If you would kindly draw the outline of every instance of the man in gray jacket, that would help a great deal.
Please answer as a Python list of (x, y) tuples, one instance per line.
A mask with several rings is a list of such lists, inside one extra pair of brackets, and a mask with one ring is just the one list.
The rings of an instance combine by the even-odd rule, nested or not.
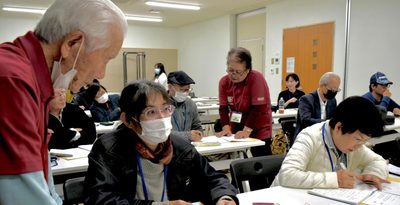
[(188, 97), (189, 95), (190, 85), (195, 83), (185, 72), (181, 71), (177, 71), (175, 72), (170, 72), (168, 75), (168, 87), (169, 95), (173, 105), (175, 106), (175, 110), (171, 118), (173, 128), (171, 132), (186, 139), (190, 141), (201, 141), (203, 135), (203, 131), (196, 104)]

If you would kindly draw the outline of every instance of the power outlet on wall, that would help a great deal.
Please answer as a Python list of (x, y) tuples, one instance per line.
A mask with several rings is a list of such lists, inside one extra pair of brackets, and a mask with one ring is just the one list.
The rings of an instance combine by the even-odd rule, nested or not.
[(274, 75), (275, 71), (275, 69), (273, 68), (270, 69), (270, 74), (273, 75)]

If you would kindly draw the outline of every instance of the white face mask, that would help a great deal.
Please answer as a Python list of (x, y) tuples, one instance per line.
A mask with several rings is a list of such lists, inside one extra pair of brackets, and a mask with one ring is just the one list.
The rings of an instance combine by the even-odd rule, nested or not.
[(182, 102), (186, 100), (188, 98), (189, 94), (188, 92), (180, 92), (176, 91), (175, 94), (175, 96), (173, 98), (178, 102)]
[(168, 138), (168, 137), (171, 132), (172, 126), (171, 121), (171, 117), (165, 117), (167, 118), (155, 119), (157, 120), (141, 121), (140, 123), (142, 130), (142, 134), (138, 136), (147, 144), (152, 145), (156, 145), (160, 143), (165, 142)]
[(108, 93), (106, 91), (103, 95), (96, 99), (96, 101), (101, 104), (102, 104), (106, 103), (109, 99)]
[(160, 74), (160, 69), (159, 68), (155, 68), (155, 74), (158, 75)]
[(61, 71), (61, 56), (59, 61), (54, 61), (52, 70), (51, 79), (53, 83), (53, 87), (55, 88), (59, 88), (68, 89), (70, 84), (72, 80), (75, 76), (77, 72), (77, 71), (75, 68), (76, 63), (82, 47), (84, 40), (82, 40), (82, 42), (78, 50), (78, 52), (73, 64), (72, 68), (66, 73), (64, 75)]

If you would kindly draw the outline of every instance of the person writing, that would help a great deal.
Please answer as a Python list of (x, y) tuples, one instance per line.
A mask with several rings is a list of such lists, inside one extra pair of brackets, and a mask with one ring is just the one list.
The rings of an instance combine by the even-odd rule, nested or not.
[(189, 205), (193, 202), (201, 202), (208, 205), (214, 204), (219, 205), (234, 205), (239, 204), (236, 194), (236, 190), (230, 183), (227, 177), (210, 166), (206, 159), (198, 153), (194, 147), (186, 140), (171, 134), (172, 125), (171, 118), (174, 108), (170, 103), (168, 93), (160, 84), (150, 81), (135, 81), (124, 88), (121, 94), (120, 103), (122, 124), (114, 131), (101, 136), (95, 142), (89, 156), (89, 166), (85, 181), (85, 189), (87, 198), (85, 204), (99, 204), (103, 205), (112, 204), (118, 204)]
[(177, 71), (168, 73), (168, 93), (170, 97), (172, 104), (175, 108), (174, 112), (171, 118), (173, 127), (171, 132), (191, 141), (201, 141), (203, 134), (203, 130), (199, 116), (196, 104), (188, 97), (189, 95), (190, 85), (195, 83), (185, 72), (181, 71)]
[(219, 100), (220, 106), (219, 111), (222, 128), (221, 132), (216, 133), (217, 136), (221, 136), (235, 134), (235, 138), (245, 138), (252, 137), (265, 141), (265, 146), (252, 147), (251, 150), (253, 156), (271, 155), (271, 151), (270, 146), (271, 142), (272, 124), (272, 116), (270, 95), (267, 83), (263, 75), (259, 72), (252, 69), (252, 60), (250, 52), (247, 49), (239, 47), (240, 48), (232, 48), (229, 52), (227, 58), (227, 74), (219, 80)]
[(357, 180), (365, 181), (372, 184), (380, 190), (383, 183), (387, 183), (388, 169), (386, 161), (380, 156), (364, 145), (371, 137), (378, 137), (383, 131), (383, 121), (377, 108), (368, 100), (358, 96), (354, 96), (345, 99), (337, 107), (330, 120), (315, 124), (302, 130), (284, 160), (280, 170), (273, 183), (273, 187), (279, 185), (288, 187), (299, 188), (353, 188)]
[(53, 87), (68, 89), (75, 93), (82, 87), (95, 78), (100, 79), (104, 77), (107, 63), (117, 56), (127, 32), (128, 24), (122, 11), (113, 3), (109, 0), (55, 0), (39, 21), (33, 32), (29, 32), (11, 42), (0, 44), (0, 88), (5, 97), (0, 102), (0, 160), (2, 164), (0, 168), (0, 204), (62, 204), (61, 198), (57, 197), (53, 186), (51, 170), (49, 166), (48, 142), (50, 138), (48, 130), (49, 103), (53, 96)]

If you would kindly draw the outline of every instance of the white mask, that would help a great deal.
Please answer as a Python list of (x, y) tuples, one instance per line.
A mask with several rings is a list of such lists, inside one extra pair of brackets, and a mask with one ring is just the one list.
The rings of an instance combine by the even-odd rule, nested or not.
[(155, 68), (155, 74), (158, 75), (160, 74), (160, 69), (159, 68)]
[(82, 42), (78, 50), (78, 52), (73, 64), (72, 68), (66, 73), (64, 75), (61, 71), (61, 56), (59, 61), (54, 61), (51, 75), (51, 79), (53, 83), (53, 87), (55, 88), (59, 88), (68, 89), (70, 84), (72, 80), (75, 76), (77, 72), (77, 71), (75, 68), (76, 63), (82, 47), (84, 40), (82, 40)]
[(101, 104), (102, 104), (106, 103), (109, 99), (108, 93), (106, 91), (103, 95), (96, 99), (96, 101)]
[(168, 137), (171, 132), (172, 126), (171, 121), (171, 117), (165, 117), (167, 118), (155, 119), (157, 120), (141, 121), (140, 123), (142, 130), (142, 134), (138, 136), (147, 144), (152, 145), (156, 145), (160, 143), (165, 142), (168, 138)]
[(182, 102), (186, 100), (188, 98), (189, 94), (188, 92), (177, 92), (179, 91), (175, 92), (175, 96), (173, 98), (178, 102)]

